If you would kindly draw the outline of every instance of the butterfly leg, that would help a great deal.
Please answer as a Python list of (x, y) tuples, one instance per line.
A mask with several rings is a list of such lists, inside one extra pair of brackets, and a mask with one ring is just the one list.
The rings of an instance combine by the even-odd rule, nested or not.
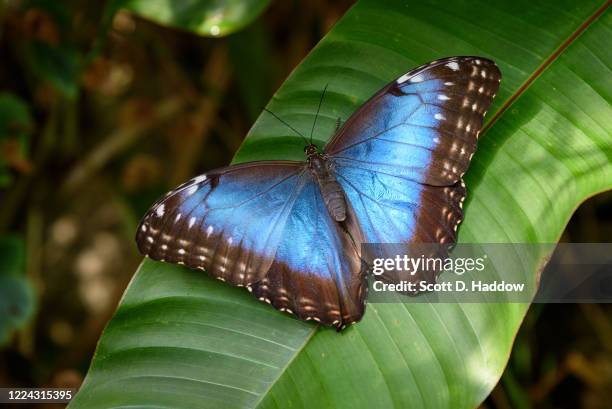
[(336, 121), (334, 134), (338, 132), (342, 125), (342, 121), (343, 122), (341, 117), (338, 117)]

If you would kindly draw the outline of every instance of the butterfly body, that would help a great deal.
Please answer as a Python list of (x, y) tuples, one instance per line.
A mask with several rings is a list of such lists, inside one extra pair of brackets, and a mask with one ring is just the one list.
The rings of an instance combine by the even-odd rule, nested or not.
[(328, 157), (318, 151), (315, 145), (310, 144), (305, 147), (305, 151), (307, 155), (307, 161), (309, 169), (315, 178), (320, 189), (326, 207), (333, 219), (338, 222), (343, 222), (346, 218), (346, 199), (344, 191), (333, 172), (333, 167)]
[[(474, 153), (483, 118), (499, 86), (501, 74), (493, 62), (481, 57), (448, 57), (414, 69), (384, 87), (361, 106), (341, 127), (321, 150), (309, 143), (305, 149), (306, 161), (264, 161), (245, 163), (211, 171), (181, 185), (153, 204), (139, 225), (136, 240), (140, 251), (152, 259), (176, 263), (204, 270), (210, 275), (237, 286), (247, 287), (257, 298), (306, 321), (312, 320), (340, 329), (361, 319), (365, 310), (368, 262), (360, 251), (362, 243), (394, 243), (407, 249), (414, 243), (455, 244), (457, 227), (463, 218), (462, 204), (466, 193), (462, 178)], [(436, 280), (434, 276), (415, 276), (414, 280)], [(402, 277), (388, 276), (387, 281), (400, 281)], [(380, 257), (386, 257), (384, 246)]]

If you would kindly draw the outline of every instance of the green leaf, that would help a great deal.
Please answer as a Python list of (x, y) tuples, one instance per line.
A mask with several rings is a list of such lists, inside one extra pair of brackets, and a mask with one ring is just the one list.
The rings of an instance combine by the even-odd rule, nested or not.
[(27, 323), (32, 316), (34, 311), (34, 291), (28, 280), (24, 277), (25, 263), (25, 246), (21, 239), (14, 237), (2, 237), (0, 240), (0, 346), (5, 344), (13, 330), (20, 328)]
[[(516, 333), (529, 304), (421, 304), (411, 303), (369, 304), (363, 321), (340, 334), (298, 321), (253, 299), (246, 291), (209, 279), (199, 272), (146, 259), (140, 267), (102, 337), (83, 386), (70, 407), (147, 406), (181, 408), (394, 408), (474, 408), (487, 396), (503, 372)], [(606, 43), (612, 31), (612, 16), (599, 1), (542, 1), (519, 0), (491, 2), (362, 0), (353, 7), (292, 74), (268, 105), (270, 109), (302, 131), (309, 132), (322, 88), (330, 83), (316, 135), (321, 144), (331, 136), (337, 116), (345, 119), (376, 90), (416, 65), (449, 55), (482, 55), (496, 60), (504, 77), (466, 181), (469, 193), (465, 220), (460, 229), (461, 243), (555, 243), (573, 211), (585, 198), (612, 187), (612, 121), (611, 52)], [(302, 142), (269, 115), (262, 115), (253, 127), (234, 162), (263, 159), (303, 159)], [(531, 259), (509, 261), (536, 278), (548, 254), (542, 253)]]
[(267, 6), (271, 0), (183, 0), (179, 1), (165, 0), (119, 0), (119, 6), (157, 23), (193, 32), (199, 35), (212, 37), (225, 36), (243, 28), (260, 15)]

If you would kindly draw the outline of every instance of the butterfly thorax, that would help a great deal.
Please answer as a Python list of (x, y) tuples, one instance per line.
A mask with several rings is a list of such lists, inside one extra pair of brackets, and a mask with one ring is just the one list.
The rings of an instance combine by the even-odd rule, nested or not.
[(338, 182), (334, 174), (332, 166), (329, 160), (324, 154), (320, 153), (315, 145), (308, 145), (305, 149), (309, 169), (315, 178), (319, 187), (326, 207), (333, 219), (338, 222), (343, 222), (346, 218), (346, 199), (344, 191), (342, 187)]

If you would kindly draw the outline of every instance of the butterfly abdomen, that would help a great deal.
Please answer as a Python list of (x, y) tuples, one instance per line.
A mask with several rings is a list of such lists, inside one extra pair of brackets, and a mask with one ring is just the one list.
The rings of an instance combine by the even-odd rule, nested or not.
[(343, 189), (330, 169), (326, 159), (320, 155), (316, 155), (309, 158), (310, 169), (313, 173), (317, 181), (326, 207), (333, 219), (337, 222), (343, 222), (346, 218), (346, 197)]
[(346, 203), (343, 189), (332, 175), (332, 178), (324, 180), (320, 180), (319, 183), (326, 207), (335, 221), (340, 222), (346, 220)]

